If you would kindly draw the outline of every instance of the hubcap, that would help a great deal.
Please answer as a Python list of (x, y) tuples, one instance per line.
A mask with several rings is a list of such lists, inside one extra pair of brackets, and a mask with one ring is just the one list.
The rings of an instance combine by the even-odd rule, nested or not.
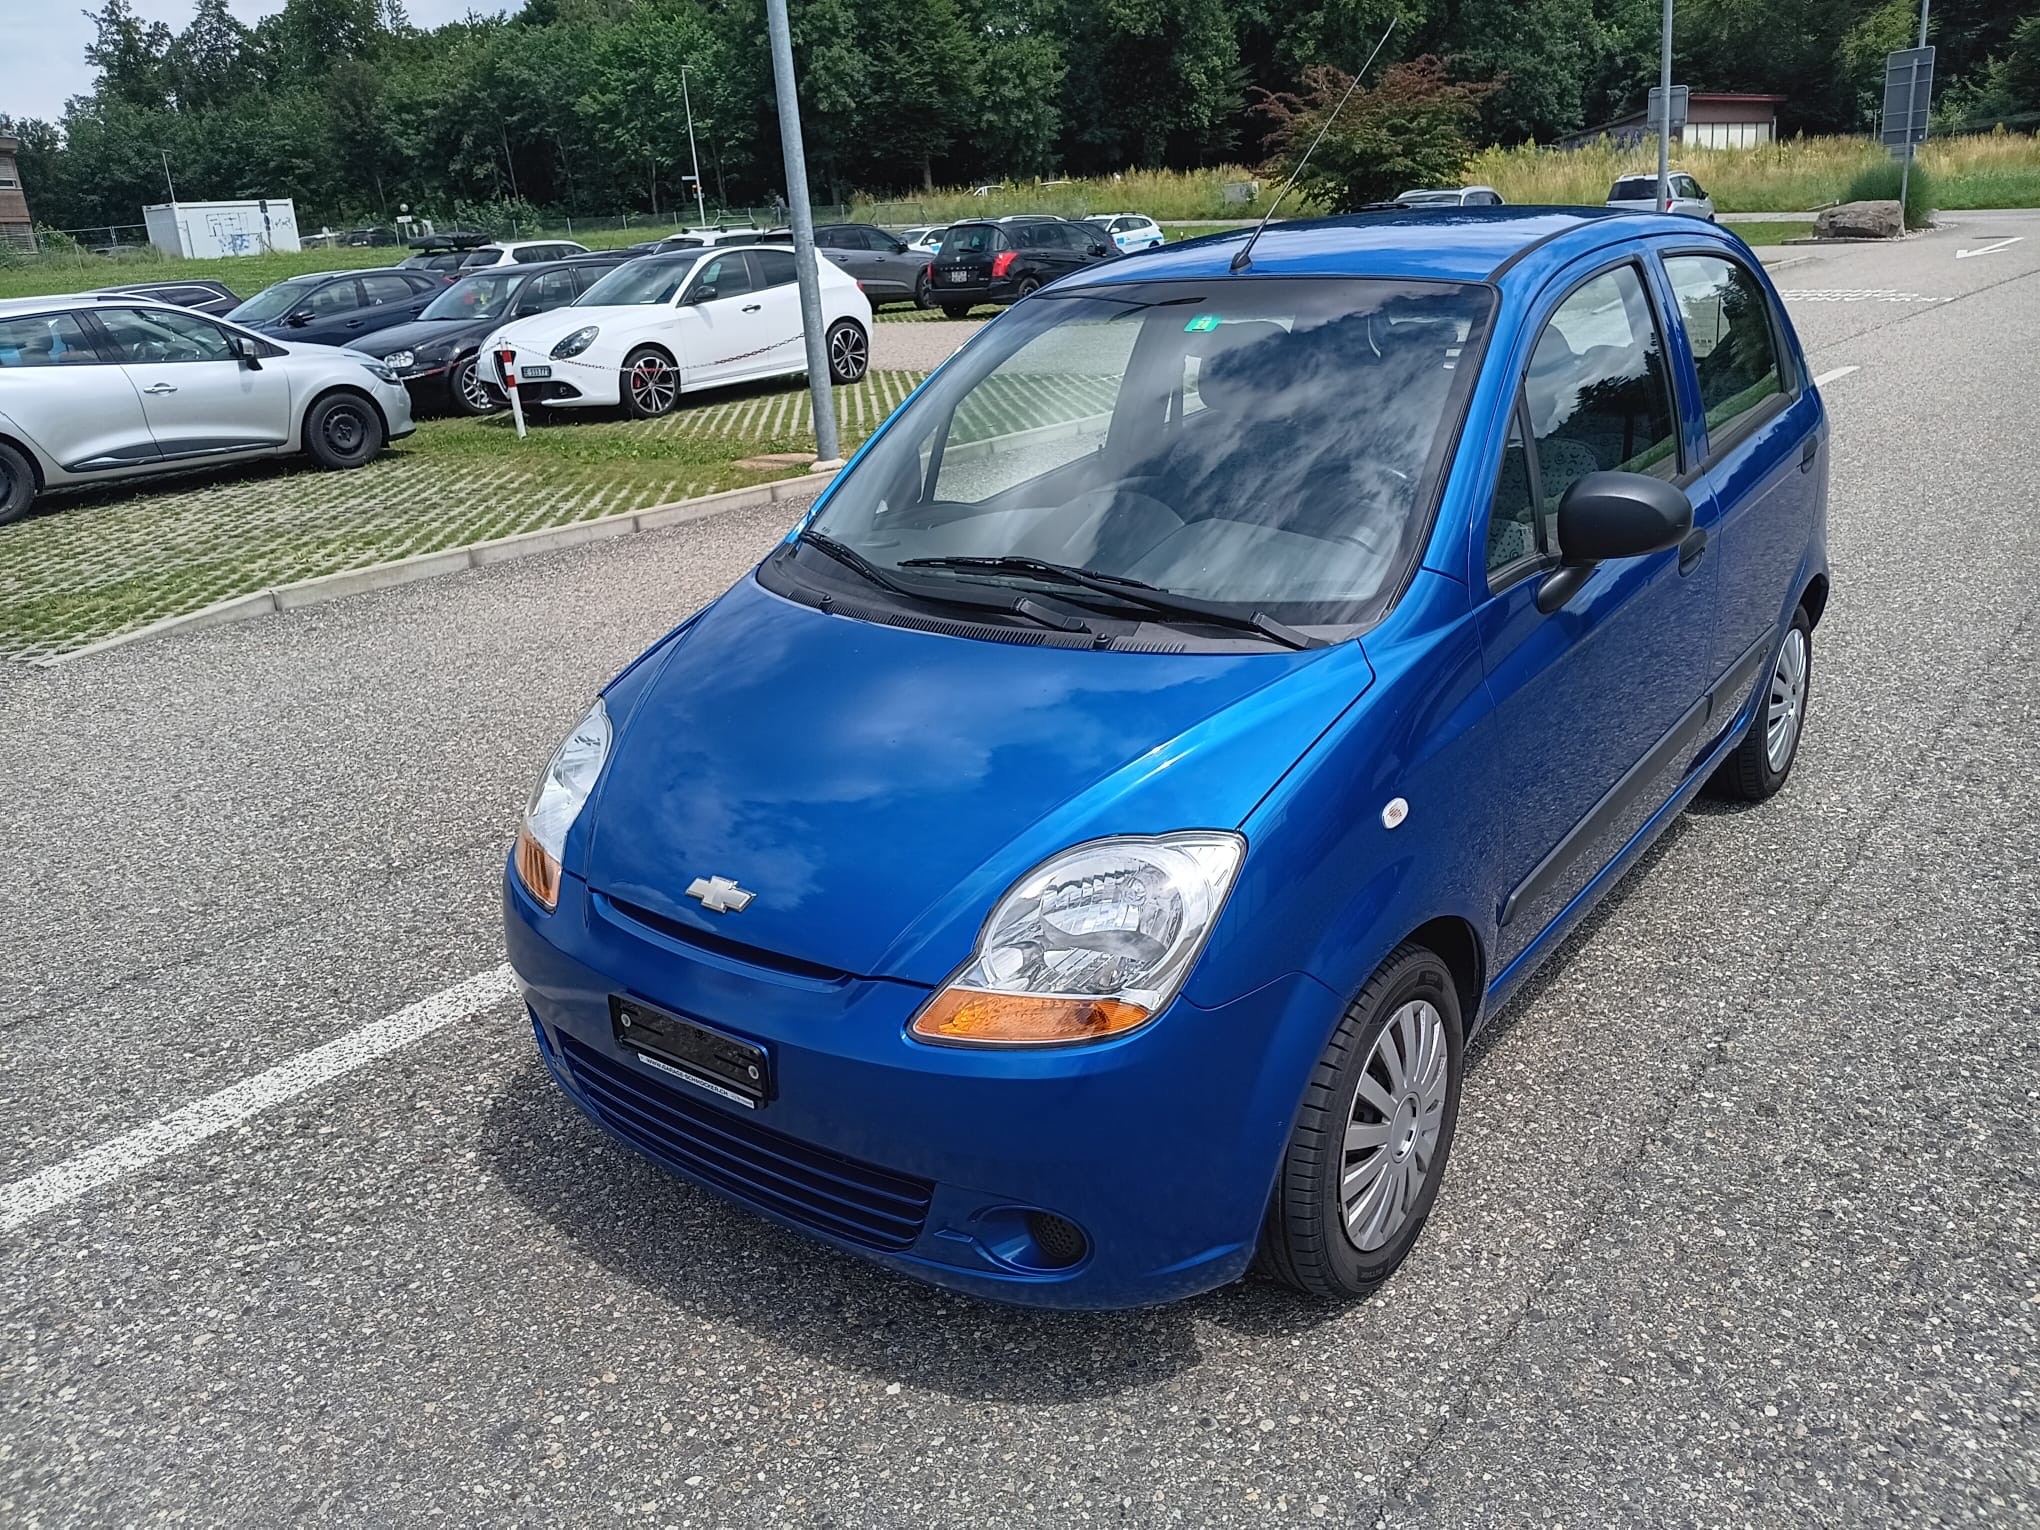
[(1346, 1235), (1358, 1250), (1372, 1251), (1385, 1245), (1407, 1223), (1435, 1167), (1447, 1090), (1447, 1038), (1441, 1013), (1428, 1000), (1414, 1000), (1398, 1009), (1381, 1032), (1363, 1068), (1345, 1135), (1340, 1199)]
[(862, 375), (865, 362), (866, 344), (861, 332), (848, 324), (837, 329), (831, 337), (831, 360), (838, 377), (849, 381)]
[(642, 409), (649, 413), (662, 413), (672, 405), (677, 396), (670, 370), (663, 361), (654, 357), (641, 360), (632, 368), (631, 383), (633, 397)]
[(360, 449), (365, 437), (365, 427), (359, 415), (351, 409), (339, 409), (328, 415), (324, 433), (328, 443), (337, 453), (348, 454)]
[(1791, 759), (1803, 716), (1808, 665), (1807, 646), (1804, 633), (1796, 626), (1787, 634), (1772, 675), (1766, 714), (1766, 747), (1769, 766), (1774, 773), (1783, 771)]
[(493, 410), (494, 402), (478, 376), (478, 362), (470, 361), (462, 370), (459, 381), (461, 392), (469, 407), (478, 411)]

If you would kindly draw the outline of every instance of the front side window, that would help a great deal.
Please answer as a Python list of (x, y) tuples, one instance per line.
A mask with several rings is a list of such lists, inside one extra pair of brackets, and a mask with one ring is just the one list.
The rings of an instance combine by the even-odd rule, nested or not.
[(1697, 255), (1667, 257), (1663, 264), (1678, 303), (1695, 363), (1710, 442), (1716, 444), (1784, 388), (1768, 301), (1757, 279), (1739, 264), (1725, 258)]
[(1547, 550), (1543, 539), (1547, 529), (1538, 512), (1538, 503), (1519, 409), (1511, 411), (1510, 426), (1492, 506), (1487, 538), (1486, 561), (1491, 587), (1498, 588), (1510, 571), (1530, 566), (1542, 559)]
[(1705, 194), (1698, 182), (1688, 175), (1681, 175), (1674, 178), (1674, 184), (1677, 195), (1690, 200), (1701, 200), (1705, 198)]
[(751, 277), (743, 253), (739, 251), (716, 256), (704, 262), (692, 294), (693, 301), (719, 300), (741, 296), (752, 291)]
[[(928, 557), (1024, 556), (1139, 581), (1175, 593), (1304, 626), (1357, 627), (1385, 610), (1427, 535), (1448, 445), (1464, 410), (1493, 303), (1485, 287), (1328, 277), (1130, 283), (1023, 304), (981, 335), (895, 416), (852, 474), (840, 483), (814, 527), (889, 569)], [(909, 566), (905, 579), (952, 577)], [(1038, 585), (1018, 573), (1011, 581), (1032, 593)]]
[(226, 331), (197, 315), (178, 310), (156, 309), (111, 309), (99, 311), (99, 319), (111, 337), (119, 360), (136, 364), (235, 360)]
[[(1673, 478), (1679, 470), (1674, 411), (1663, 342), (1638, 269), (1624, 264), (1588, 279), (1567, 296), (1547, 323), (1535, 347), (1524, 388), (1538, 469), (1541, 516), (1552, 519), (1565, 492), (1579, 478), (1596, 471), (1626, 471)], [(1555, 546), (1555, 535), (1542, 545)]]
[(21, 368), (98, 363), (101, 359), (77, 315), (68, 311), (0, 319), (0, 368)]
[(529, 279), (519, 293), (517, 304), (518, 312), (528, 314), (542, 313), (571, 302), (577, 294), (571, 272), (562, 269), (544, 273)]
[(330, 283), (312, 290), (305, 305), (315, 317), (351, 311), (362, 306), (356, 282), (350, 280)]

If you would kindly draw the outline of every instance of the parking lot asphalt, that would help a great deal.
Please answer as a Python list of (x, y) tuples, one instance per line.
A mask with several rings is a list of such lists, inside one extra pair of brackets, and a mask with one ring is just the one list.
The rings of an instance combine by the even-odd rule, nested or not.
[[(1006, 1311), (920, 1288), (777, 1231), (615, 1149), (555, 1096), (514, 1003), (502, 1002), (0, 1232), (0, 1519), (10, 1524), (338, 1524), (1015, 1525), (2011, 1524), (2040, 1522), (2040, 604), (2028, 572), (2039, 560), (2040, 215), (1969, 216), (1901, 246), (1823, 250), (1775, 269), (1833, 415), (1832, 601), (1817, 637), (1811, 723), (1793, 781), (1767, 805), (1690, 811), (1476, 1047), (1444, 1198), (1413, 1258), (1372, 1300), (1331, 1310), (1251, 1282), (1155, 1312), (1075, 1317)], [(500, 963), (496, 878), (517, 808), (556, 738), (608, 674), (769, 549), (794, 511), (783, 504), (34, 671), (0, 669), (0, 833), (11, 851), (0, 975), (0, 1198), (10, 1186)]]

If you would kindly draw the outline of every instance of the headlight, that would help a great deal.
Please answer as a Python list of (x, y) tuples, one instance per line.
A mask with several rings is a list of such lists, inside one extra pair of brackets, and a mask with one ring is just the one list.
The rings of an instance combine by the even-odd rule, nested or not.
[(367, 371), (379, 381), (396, 386), (400, 381), (395, 373), (384, 362), (371, 359), (363, 359), (362, 364)]
[(1005, 894), (987, 920), (971, 958), (917, 1014), (910, 1029), (921, 1040), (973, 1045), (1044, 1045), (1096, 1040), (1129, 1031), (1151, 1020), (1176, 995), (1213, 928), (1244, 853), (1244, 840), (1230, 832), (1189, 831), (1148, 838), (1114, 838), (1077, 846), (1042, 863)]
[(518, 878), (528, 893), (549, 911), (557, 906), (563, 849), (567, 834), (589, 796), (606, 759), (611, 740), (611, 728), (604, 704), (599, 697), (561, 744), (531, 795), (517, 836), (514, 861)]
[(581, 354), (591, 345), (598, 335), (598, 327), (590, 326), (576, 331), (559, 341), (550, 352), (551, 359), (562, 360)]
[(415, 354), (409, 350), (401, 350), (384, 356), (383, 361), (386, 367), (399, 371), (407, 370), (415, 364)]

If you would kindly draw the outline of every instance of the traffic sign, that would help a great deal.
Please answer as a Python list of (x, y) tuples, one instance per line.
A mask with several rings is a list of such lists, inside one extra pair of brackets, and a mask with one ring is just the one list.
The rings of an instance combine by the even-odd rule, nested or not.
[[(1679, 85), (1671, 87), (1671, 110), (1670, 133), (1680, 134), (1688, 120), (1689, 86)], [(1664, 90), (1660, 87), (1652, 87), (1649, 93), (1647, 112), (1647, 128), (1652, 135), (1661, 132), (1664, 124)]]
[(1891, 52), (1887, 56), (1880, 138), (1885, 145), (1894, 147), (1918, 144), (1927, 139), (1935, 49), (1933, 45)]

